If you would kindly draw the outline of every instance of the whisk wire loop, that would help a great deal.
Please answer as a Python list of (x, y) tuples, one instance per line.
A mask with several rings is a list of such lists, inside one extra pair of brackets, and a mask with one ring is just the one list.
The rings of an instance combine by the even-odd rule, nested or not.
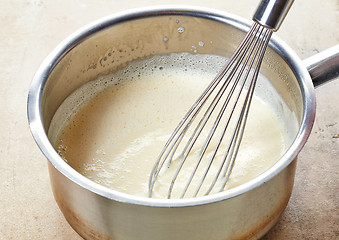
[[(221, 122), (225, 123), (220, 135), (217, 139), (217, 143), (211, 155), (207, 161), (206, 167), (194, 192), (193, 197), (197, 196), (208, 174), (222, 144), (227, 130), (229, 130), (229, 125), (242, 94), (242, 92), (246, 92), (245, 99), (239, 115), (236, 120), (236, 124), (219, 167), (212, 181), (204, 194), (206, 195), (210, 193), (217, 183), (218, 179), (222, 178), (220, 191), (224, 190), (234, 165), (235, 159), (237, 155), (244, 132), (246, 122), (251, 102), (261, 63), (271, 35), (272, 31), (264, 27), (255, 22), (237, 49), (224, 67), (207, 87), (197, 100), (188, 111), (166, 143), (159, 156), (152, 170), (149, 181), (149, 197), (152, 197), (154, 185), (166, 161), (169, 168), (176, 155), (179, 155), (176, 159), (180, 160), (179, 164), (173, 176), (168, 189), (168, 198), (171, 198), (173, 188), (180, 173), (187, 159), (210, 119), (215, 110), (220, 109), (205, 139), (196, 161), (192, 170), (181, 193), (180, 198), (184, 197), (193, 180), (200, 165)], [(213, 98), (192, 132), (189, 138), (179, 154), (176, 153), (190, 128), (208, 100), (212, 95)], [(227, 112), (228, 118), (223, 122), (227, 108), (231, 111)], [(219, 102), (223, 102), (219, 108)], [(228, 106), (233, 99), (231, 106)], [(244, 90), (247, 86), (249, 90)], [(224, 96), (227, 89), (228, 93)]]
[[(230, 166), (225, 168), (225, 173), (221, 175), (224, 179), (224, 182), (220, 190), (221, 192), (225, 187), (225, 185), (230, 173), (231, 173), (233, 167), (233, 163), (239, 148), (246, 121), (250, 103), (253, 93), (255, 82), (253, 85), (253, 77), (249, 89), (252, 90), (247, 92), (251, 93), (251, 97), (248, 93), (245, 100), (246, 105), (245, 118), (244, 115), (244, 110), (242, 110), (237, 122), (237, 125), (232, 135), (230, 143), (228, 148), (225, 153), (223, 161), (221, 161), (221, 165), (218, 171), (215, 175), (215, 177), (205, 195), (209, 194), (215, 185), (217, 181), (224, 166)], [(205, 178), (214, 158), (228, 127), (230, 121), (240, 98), (240, 93), (234, 102), (233, 107), (227, 122), (223, 130), (222, 135), (220, 139), (217, 147), (212, 157), (209, 165), (205, 172), (203, 179), (200, 181), (199, 188), (196, 192), (194, 196), (196, 196)], [(244, 63), (240, 72), (244, 72), (243, 71), (249, 62), (252, 51)], [(244, 80), (239, 91), (241, 92), (245, 85), (245, 81)], [(223, 111), (224, 112), (228, 103), (224, 102)], [(249, 69), (246, 74), (245, 78), (246, 80), (250, 72)], [(253, 59), (249, 66), (251, 67), (253, 66), (254, 58)], [(260, 29), (260, 35), (266, 29)], [(258, 38), (255, 44), (256, 45), (258, 44), (259, 38)], [(240, 79), (241, 74), (239, 74), (237, 79)], [(262, 41), (267, 41), (263, 37)], [(237, 146), (236, 150), (233, 146)], [(226, 169), (227, 171), (228, 174), (226, 174)], [(238, 130), (241, 129), (241, 131)]]
[[(227, 105), (228, 105), (234, 91), (240, 80), (240, 76), (239, 74), (226, 98), (211, 129), (200, 154), (199, 159), (193, 170), (181, 196), (182, 198), (187, 190), (189, 185), (190, 185), (194, 175), (200, 164), (203, 157), (220, 122), (225, 112)], [(239, 99), (240, 95), (239, 94), (233, 105), (232, 110), (221, 135), (213, 153), (196, 190), (193, 197), (197, 196), (198, 193), (208, 173), (217, 153), (220, 146), (224, 137), (231, 118), (235, 109), (235, 106)], [(242, 59), (246, 56), (246, 52), (244, 52), (240, 55), (240, 61), (236, 61), (236, 66), (234, 67), (226, 80), (215, 98), (213, 99), (213, 103), (210, 105), (213, 105), (212, 109), (207, 118), (204, 122), (204, 127), (207, 121), (212, 113), (215, 109), (216, 105), (219, 101), (222, 96), (225, 92), (228, 85), (231, 81), (229, 81), (234, 75), (238, 66)], [(241, 69), (243, 71), (248, 62), (250, 58), (249, 59), (249, 55), (246, 60)], [(216, 175), (217, 179), (220, 174), (220, 171), (223, 165), (223, 163), (221, 167)], [(209, 189), (212, 189), (215, 184), (214, 180)], [(245, 81), (244, 81), (241, 87), (241, 89), (244, 87)], [(228, 153), (230, 148), (228, 148), (225, 155)], [(205, 195), (209, 193), (208, 190)], [(210, 110), (208, 109), (206, 112)], [(224, 161), (221, 162), (224, 163)]]
[(250, 65), (252, 67), (256, 59), (256, 64), (254, 68), (255, 69), (252, 77), (250, 81), (250, 86), (246, 96), (245, 102), (242, 108), (241, 114), (239, 118), (242, 121), (238, 121), (238, 123), (235, 132), (235, 141), (232, 142), (235, 149), (232, 155), (229, 155), (229, 162), (226, 163), (229, 167), (225, 169), (223, 174), (224, 178), (223, 183), (219, 191), (223, 191), (230, 175), (234, 165), (235, 159), (237, 155), (243, 135), (249, 110), (259, 72), (262, 61), (270, 38), (272, 34), (272, 31), (265, 28), (263, 30), (262, 37), (260, 42), (255, 53), (255, 57)]
[[(250, 34), (247, 34), (238, 48), (234, 53), (229, 62), (218, 74), (213, 80), (207, 87), (201, 95), (189, 110), (185, 116), (180, 122), (172, 134), (169, 138), (161, 152), (152, 170), (149, 181), (149, 192), (151, 197), (153, 185), (164, 163), (169, 156), (171, 152), (174, 153), (176, 151), (169, 151), (165, 154), (168, 148), (176, 150), (174, 146), (178, 145), (184, 134), (187, 130), (190, 125), (193, 121), (195, 117), (199, 112), (201, 108), (201, 104), (204, 104), (206, 100), (214, 90), (218, 84), (225, 75), (235, 61), (238, 54), (240, 54), (240, 50), (244, 47), (245, 43), (249, 41)], [(178, 135), (177, 134), (182, 127), (183, 129), (182, 134)], [(253, 25), (249, 32), (251, 34), (254, 30)], [(189, 123), (187, 121), (192, 114)], [(172, 153), (170, 159), (172, 159), (173, 155)], [(183, 127), (184, 123), (185, 124), (184, 129)], [(177, 136), (175, 140), (173, 139)]]

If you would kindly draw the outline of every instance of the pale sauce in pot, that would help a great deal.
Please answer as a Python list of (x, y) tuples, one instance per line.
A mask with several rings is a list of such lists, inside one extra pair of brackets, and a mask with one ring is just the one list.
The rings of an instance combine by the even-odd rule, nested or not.
[[(148, 197), (148, 179), (154, 163), (164, 144), (174, 129), (191, 105), (213, 78), (226, 60), (218, 56), (204, 55), (173, 54), (168, 56), (157, 56), (147, 60), (136, 61), (116, 73), (101, 77), (96, 80), (85, 85), (65, 100), (53, 118), (49, 132), (49, 137), (56, 150), (64, 160), (76, 170), (88, 178), (104, 186), (123, 192), (144, 197)], [(287, 111), (283, 101), (277, 95), (274, 102), (282, 106), (280, 112), (266, 100), (271, 99), (274, 93), (269, 96), (262, 97), (258, 93), (254, 97), (241, 148), (226, 189), (233, 188), (254, 178), (272, 166), (284, 153), (292, 141), (292, 130), (286, 130), (291, 123), (296, 120), (293, 114)], [(163, 172), (159, 178), (159, 183), (155, 186), (154, 197), (166, 199), (168, 184), (175, 169), (175, 162), (172, 167)], [(264, 85), (268, 81), (261, 77), (257, 85)], [(184, 180), (179, 179), (177, 187), (184, 184)], [(288, 119), (287, 124), (282, 115)]]

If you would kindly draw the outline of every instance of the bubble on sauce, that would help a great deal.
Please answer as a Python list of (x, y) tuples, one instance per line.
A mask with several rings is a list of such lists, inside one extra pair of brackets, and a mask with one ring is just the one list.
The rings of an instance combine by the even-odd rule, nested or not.
[(206, 44), (202, 41), (199, 41), (198, 44), (201, 48), (202, 47)]
[(178, 33), (183, 33), (185, 30), (185, 28), (181, 26), (177, 29)]
[(164, 36), (163, 39), (164, 42), (168, 42), (169, 38), (166, 36)]

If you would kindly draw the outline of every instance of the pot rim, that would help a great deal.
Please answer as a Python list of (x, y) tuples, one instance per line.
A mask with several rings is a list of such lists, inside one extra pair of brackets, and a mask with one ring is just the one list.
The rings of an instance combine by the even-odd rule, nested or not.
[(162, 6), (146, 7), (129, 10), (107, 16), (85, 26), (72, 34), (60, 43), (44, 60), (37, 71), (34, 77), (28, 94), (27, 107), (28, 122), (33, 136), (38, 146), (42, 152), (49, 161), (56, 169), (70, 180), (84, 188), (103, 197), (113, 200), (125, 203), (157, 207), (180, 207), (202, 205), (216, 202), (235, 197), (251, 190), (265, 183), (283, 170), (292, 162), (303, 147), (310, 135), (315, 117), (315, 93), (311, 78), (302, 61), (291, 48), (276, 36), (272, 36), (269, 44), (270, 48), (277, 52), (286, 62), (294, 73), (298, 81), (302, 96), (304, 105), (300, 128), (294, 141), (284, 155), (269, 169), (262, 174), (248, 182), (239, 186), (223, 192), (201, 197), (181, 199), (158, 199), (136, 196), (116, 191), (98, 184), (90, 180), (79, 173), (67, 164), (57, 153), (49, 141), (42, 122), (40, 103), (44, 87), (49, 75), (61, 59), (78, 44), (85, 40), (93, 34), (111, 26), (133, 20), (150, 17), (171, 15), (172, 16), (184, 16), (199, 17), (225, 23), (243, 31), (248, 31), (251, 22), (238, 16), (226, 12), (208, 8), (182, 5), (164, 5)]

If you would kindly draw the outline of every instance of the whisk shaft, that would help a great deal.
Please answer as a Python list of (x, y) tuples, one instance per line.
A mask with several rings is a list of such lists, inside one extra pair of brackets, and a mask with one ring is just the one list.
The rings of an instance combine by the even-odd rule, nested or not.
[[(208, 86), (180, 122), (166, 143), (159, 156), (152, 170), (149, 181), (149, 197), (152, 197), (153, 189), (160, 172), (166, 161), (169, 167), (185, 135), (209, 98), (216, 91), (217, 92), (194, 129), (188, 141), (179, 155), (180, 163), (173, 177), (168, 190), (168, 198), (170, 198), (178, 176), (192, 149), (204, 129), (212, 114), (217, 108), (218, 104), (224, 96), (227, 89), (229, 90), (206, 138), (193, 169), (182, 191), (180, 198), (184, 197), (188, 190), (205, 154), (227, 109), (231, 111), (230, 112), (216, 146), (209, 160), (197, 187), (196, 187), (193, 197), (197, 196), (214, 161), (226, 133), (229, 128), (230, 121), (234, 116), (236, 107), (244, 91), (246, 93), (244, 102), (232, 133), (220, 166), (208, 188), (204, 195), (209, 194), (215, 186), (219, 178), (223, 180), (219, 191), (223, 191), (231, 173), (239, 149), (250, 107), (261, 63), (270, 38), (273, 32), (257, 23), (253, 23), (252, 27), (227, 63)], [(235, 100), (231, 103), (231, 99), (235, 94)], [(243, 90), (247, 85), (249, 90)], [(237, 95), (234, 91), (239, 88)]]

